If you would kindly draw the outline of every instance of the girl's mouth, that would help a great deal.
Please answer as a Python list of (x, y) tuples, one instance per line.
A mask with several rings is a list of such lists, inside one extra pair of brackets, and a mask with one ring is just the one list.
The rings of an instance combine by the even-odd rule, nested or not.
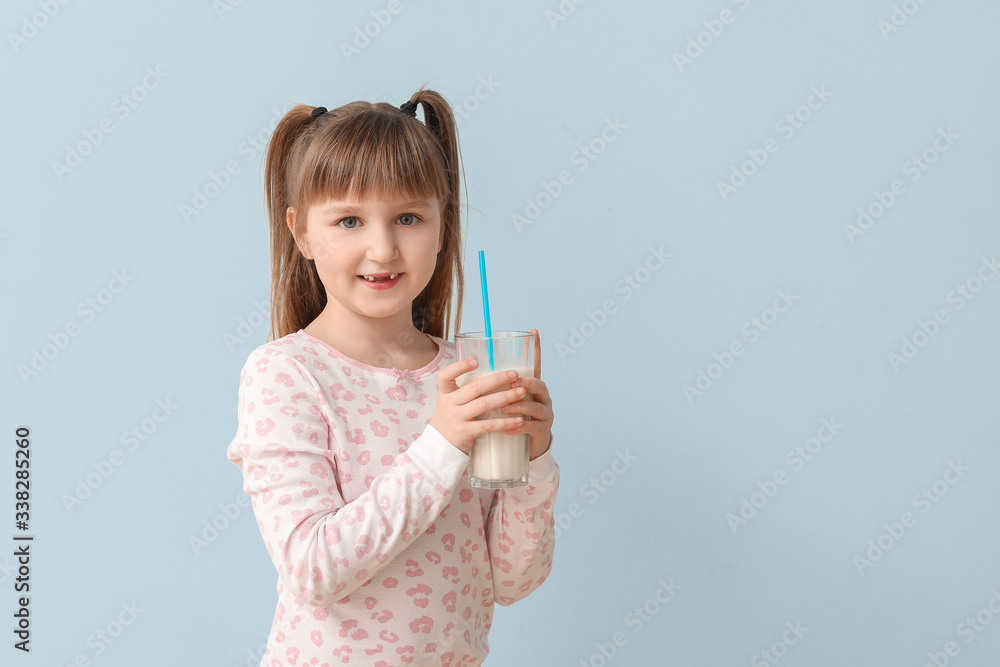
[(396, 284), (403, 273), (384, 273), (382, 274), (374, 274), (358, 275), (357, 278), (369, 287), (373, 289), (387, 289)]

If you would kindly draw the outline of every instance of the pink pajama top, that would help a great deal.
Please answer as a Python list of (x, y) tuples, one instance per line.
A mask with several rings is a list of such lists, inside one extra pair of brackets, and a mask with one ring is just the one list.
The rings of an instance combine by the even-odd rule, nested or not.
[(237, 434), (227, 449), (227, 458), (240, 468), (265, 545), (277, 571), (277, 606), (262, 667), (358, 665), (385, 667), (397, 665), (476, 666), (486, 658), (494, 603), (509, 605), (533, 592), (550, 573), (554, 543), (553, 511), (560, 472), (550, 450), (529, 463), (529, 486), (504, 490), (472, 489), (469, 484), (468, 457), (429, 424), (437, 399), (437, 372), (456, 359), (454, 343), (430, 335), (440, 348), (432, 363), (412, 371), (378, 368), (351, 359), (301, 330), (254, 349), (242, 370), (239, 389)]

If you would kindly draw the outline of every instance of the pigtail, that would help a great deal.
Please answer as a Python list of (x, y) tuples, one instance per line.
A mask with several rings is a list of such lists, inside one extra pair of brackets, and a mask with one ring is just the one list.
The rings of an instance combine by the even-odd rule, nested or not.
[(294, 236), (287, 226), (287, 208), (296, 204), (292, 185), (297, 182), (296, 174), (291, 173), (290, 166), (301, 165), (301, 155), (305, 149), (303, 135), (313, 121), (311, 115), (313, 107), (298, 104), (288, 111), (275, 128), (267, 147), (264, 169), (264, 197), (269, 219), (271, 262), (271, 297), (269, 342), (293, 333), (318, 316), (326, 305), (326, 294), (313, 262), (305, 258), (297, 247), (307, 224), (303, 210), (296, 216)]
[(464, 178), (463, 169), (461, 164), (456, 122), (450, 106), (443, 96), (435, 91), (425, 89), (426, 83), (409, 100), (423, 107), (425, 125), (439, 141), (445, 163), (449, 191), (442, 207), (442, 222), (445, 227), (445, 237), (438, 259), (438, 267), (428, 284), (413, 304), (413, 323), (421, 331), (449, 340), (453, 305), (456, 333), (460, 327), (464, 287), (464, 281), (460, 186)]

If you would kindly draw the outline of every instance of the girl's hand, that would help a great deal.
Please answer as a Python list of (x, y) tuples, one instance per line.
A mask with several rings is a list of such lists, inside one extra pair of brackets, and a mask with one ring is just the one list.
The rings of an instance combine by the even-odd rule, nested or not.
[(430, 424), (450, 442), (466, 454), (470, 453), (475, 438), (486, 433), (515, 428), (523, 422), (523, 418), (516, 416), (478, 420), (478, 418), (489, 410), (500, 408), (523, 397), (527, 390), (521, 386), (504, 391), (495, 391), (510, 384), (518, 377), (515, 371), (499, 371), (459, 387), (456, 382), (457, 377), (476, 368), (478, 360), (471, 358), (445, 366), (438, 374), (438, 398)]
[(545, 383), (540, 379), (541, 351), (539, 335), (537, 329), (532, 329), (535, 336), (535, 351), (534, 355), (535, 365), (533, 378), (520, 378), (510, 385), (515, 388), (522, 387), (527, 390), (527, 396), (503, 408), (503, 412), (510, 414), (523, 414), (531, 418), (521, 425), (503, 432), (508, 434), (525, 433), (530, 434), (530, 459), (534, 459), (547, 451), (551, 443), (551, 429), (553, 421), (553, 415), (551, 399)]

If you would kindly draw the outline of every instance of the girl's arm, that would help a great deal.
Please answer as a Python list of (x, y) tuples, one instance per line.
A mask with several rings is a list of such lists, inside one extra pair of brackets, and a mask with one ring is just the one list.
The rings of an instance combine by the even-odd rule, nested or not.
[(551, 440), (549, 450), (529, 463), (529, 485), (496, 491), (486, 523), (487, 545), (489, 550), (495, 601), (501, 605), (509, 605), (525, 597), (543, 583), (550, 573), (555, 542), (554, 535), (554, 509), (559, 483), (559, 468), (551, 454)]
[(227, 450), (228, 458), (240, 467), (267, 550), (284, 585), (305, 603), (325, 607), (349, 595), (393, 560), (416, 537), (425, 531), (448, 503), (468, 463), (468, 456), (453, 446), (430, 424), (384, 474), (375, 478), (367, 492), (348, 503), (343, 498), (333, 452), (345, 444), (343, 431), (332, 431), (322, 408), (325, 396), (299, 362), (279, 352), (253, 352), (243, 368), (240, 381), (238, 434)]

